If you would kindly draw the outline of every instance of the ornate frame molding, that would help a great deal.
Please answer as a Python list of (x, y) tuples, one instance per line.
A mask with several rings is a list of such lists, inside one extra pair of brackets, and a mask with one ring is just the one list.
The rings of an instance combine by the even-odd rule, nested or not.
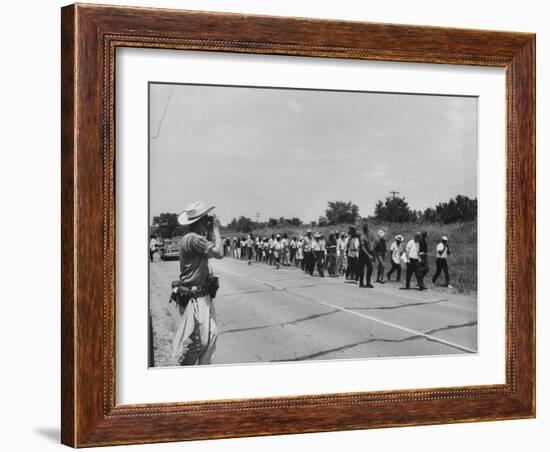
[[(535, 38), (532, 34), (254, 16), (84, 5), (77, 4), (62, 8), (62, 402), (62, 442), (73, 447), (352, 429), (532, 417), (535, 413), (535, 171)], [(237, 400), (121, 406), (115, 404), (115, 172), (115, 79), (116, 49), (120, 47), (143, 47), (169, 49), (271, 54), (504, 67), (506, 71), (507, 134), (506, 275), (506, 384), (500, 385)], [(102, 246), (98, 246), (97, 237), (103, 237)]]

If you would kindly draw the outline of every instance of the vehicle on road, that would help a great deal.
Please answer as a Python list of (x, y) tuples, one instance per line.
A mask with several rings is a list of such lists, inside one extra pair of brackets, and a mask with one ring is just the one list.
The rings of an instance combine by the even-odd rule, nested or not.
[(160, 251), (160, 257), (163, 261), (175, 259), (179, 259), (180, 243), (181, 238), (175, 238), (171, 239), (165, 239), (163, 248)]

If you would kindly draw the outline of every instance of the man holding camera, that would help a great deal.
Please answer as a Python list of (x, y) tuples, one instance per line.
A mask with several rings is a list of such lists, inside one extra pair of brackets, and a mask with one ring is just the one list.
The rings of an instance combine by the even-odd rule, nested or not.
[(209, 258), (223, 259), (223, 244), (219, 229), (219, 223), (216, 217), (209, 214), (215, 207), (207, 207), (201, 200), (186, 207), (178, 218), (178, 223), (188, 226), (190, 231), (182, 238), (180, 250), (180, 280), (173, 283), (173, 291), (171, 299), (177, 301), (181, 317), (173, 342), (173, 355), (178, 361), (178, 365), (210, 364), (215, 350), (217, 335), (217, 329), (213, 299), (218, 287), (217, 278), (211, 273), (208, 263)]

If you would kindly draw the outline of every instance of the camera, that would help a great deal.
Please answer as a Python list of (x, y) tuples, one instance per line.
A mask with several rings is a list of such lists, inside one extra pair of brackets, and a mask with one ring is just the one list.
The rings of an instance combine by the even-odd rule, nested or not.
[(215, 217), (212, 215), (206, 215), (205, 218), (206, 232), (206, 236), (208, 240), (212, 240), (213, 238), (213, 232), (215, 221)]
[(215, 218), (213, 215), (208, 215), (204, 218), (206, 218), (205, 223), (206, 221), (206, 225), (210, 228), (213, 227)]

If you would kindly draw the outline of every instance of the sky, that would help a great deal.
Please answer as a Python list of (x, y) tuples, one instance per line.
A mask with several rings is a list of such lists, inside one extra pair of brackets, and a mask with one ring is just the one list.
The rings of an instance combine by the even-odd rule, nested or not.
[(410, 208), (423, 210), (458, 195), (477, 197), (477, 97), (467, 97), (271, 88), (160, 84), (150, 83), (149, 88), (149, 185), (150, 219), (162, 212), (180, 213), (189, 203), (199, 200), (216, 207), (215, 211), (223, 224), (241, 215), (264, 221), (271, 217), (298, 217), (304, 221), (316, 220), (325, 213), (328, 201), (351, 201), (358, 205), (361, 217), (373, 214), (376, 202), (387, 197), (393, 189), (408, 201)]

